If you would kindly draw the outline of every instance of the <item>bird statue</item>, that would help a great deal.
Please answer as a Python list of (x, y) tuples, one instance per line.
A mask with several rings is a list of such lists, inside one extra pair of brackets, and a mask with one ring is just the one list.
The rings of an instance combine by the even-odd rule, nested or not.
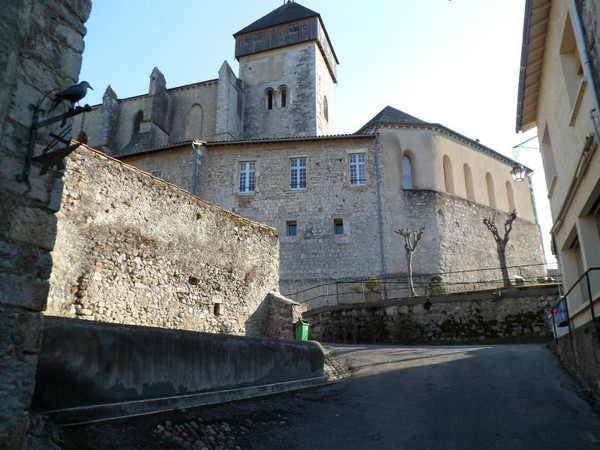
[(77, 84), (72, 86), (71, 86), (56, 94), (53, 99), (54, 103), (49, 111), (51, 111), (57, 107), (61, 103), (65, 100), (71, 102), (71, 110), (77, 102), (77, 105), (80, 100), (84, 98), (87, 93), (87, 88), (94, 90), (87, 81), (82, 81)]

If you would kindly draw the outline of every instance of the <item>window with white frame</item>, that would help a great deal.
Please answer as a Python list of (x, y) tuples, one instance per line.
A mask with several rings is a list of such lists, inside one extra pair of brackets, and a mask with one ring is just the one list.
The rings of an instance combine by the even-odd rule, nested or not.
[(362, 186), (366, 185), (366, 174), (365, 153), (355, 153), (349, 155), (349, 173), (350, 185), (355, 186)]
[(255, 191), (255, 162), (251, 161), (247, 161), (245, 162), (240, 162), (239, 169), (240, 167), (239, 180), (239, 193), (250, 193)]
[(306, 163), (307, 161), (305, 157), (299, 158), (290, 158), (290, 189), (306, 189), (307, 178), (306, 175)]

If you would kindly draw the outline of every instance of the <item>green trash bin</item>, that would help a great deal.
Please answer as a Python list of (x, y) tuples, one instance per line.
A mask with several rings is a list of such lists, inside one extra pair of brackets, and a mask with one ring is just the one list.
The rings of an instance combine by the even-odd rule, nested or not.
[(294, 324), (295, 338), (297, 340), (307, 341), (308, 339), (309, 323), (303, 319), (300, 319)]

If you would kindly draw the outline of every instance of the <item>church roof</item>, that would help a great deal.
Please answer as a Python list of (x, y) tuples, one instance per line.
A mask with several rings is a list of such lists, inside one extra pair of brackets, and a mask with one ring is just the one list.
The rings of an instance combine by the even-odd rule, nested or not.
[(319, 13), (311, 10), (297, 3), (288, 0), (285, 4), (266, 15), (234, 34), (234, 36), (267, 28), (311, 17), (320, 17)]
[(390, 106), (387, 106), (382, 110), (358, 131), (357, 134), (375, 125), (388, 124), (394, 125), (395, 124), (413, 124), (424, 125), (429, 123)]

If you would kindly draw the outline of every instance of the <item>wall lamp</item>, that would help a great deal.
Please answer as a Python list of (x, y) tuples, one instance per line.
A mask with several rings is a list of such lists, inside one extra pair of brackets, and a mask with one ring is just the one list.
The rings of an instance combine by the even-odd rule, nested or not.
[[(515, 162), (510, 172), (512, 177), (514, 181), (518, 182), (522, 182), (526, 176), (529, 176), (533, 174), (533, 170), (527, 168), (521, 164), (517, 161), (519, 154), (518, 148), (537, 137), (537, 135), (529, 139), (513, 147), (512, 146), (513, 153), (514, 159), (515, 157)], [(535, 147), (523, 147), (526, 148), (537, 148)]]
[[(65, 127), (67, 119), (75, 116), (79, 114), (91, 111), (91, 107), (87, 103), (84, 107), (79, 106), (75, 106), (74, 102), (78, 102), (85, 95), (86, 87), (82, 93), (78, 92), (76, 98), (72, 96), (63, 96), (60, 101), (64, 99), (71, 101), (72, 104), (68, 111), (42, 121), (40, 120), (43, 115), (52, 111), (59, 103), (58, 96), (62, 94), (72, 92), (68, 90), (77, 87), (75, 86), (63, 91), (55, 96), (54, 104), (48, 111), (42, 108), (43, 103), (54, 90), (49, 91), (39, 100), (37, 104), (30, 104), (29, 107), (32, 112), (32, 119), (29, 131), (28, 145), (22, 173), (16, 176), (16, 181), (27, 184), (27, 189), (24, 193), (25, 196), (31, 189), (29, 179), (32, 163), (36, 163), (41, 166), (40, 175), (44, 175), (51, 167), (56, 166), (58, 170), (64, 169), (64, 164), (63, 159), (80, 145), (75, 141), (71, 142), (70, 137), (73, 128), (69, 125)], [(47, 127), (60, 121), (61, 132), (57, 134), (50, 132), (48, 133), (51, 138), (50, 142), (42, 151), (40, 155), (34, 156), (38, 133), (41, 128)], [(56, 146), (62, 144), (66, 147), (57, 150), (53, 150)], [(82, 83), (89, 87), (87, 82)]]

